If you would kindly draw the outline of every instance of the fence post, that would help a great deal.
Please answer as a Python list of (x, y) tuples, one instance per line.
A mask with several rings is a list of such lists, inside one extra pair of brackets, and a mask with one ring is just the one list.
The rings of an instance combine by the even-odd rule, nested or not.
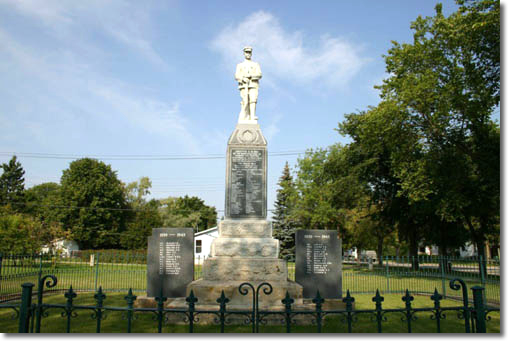
[(19, 326), (18, 333), (29, 333), (29, 324), (31, 312), (32, 298), (32, 292), (34, 285), (33, 283), (23, 283), (22, 286), (22, 293), (20, 310), (19, 315)]
[(473, 317), (476, 323), (476, 333), (486, 333), (485, 310), (484, 302), (483, 297), (484, 288), (482, 287), (476, 286), (471, 288), (473, 292), (473, 296), (474, 312)]
[(93, 290), (97, 291), (98, 283), (99, 266), (99, 254), (97, 251), (96, 256), (97, 256), (96, 259), (96, 264), (95, 281), (95, 289)]

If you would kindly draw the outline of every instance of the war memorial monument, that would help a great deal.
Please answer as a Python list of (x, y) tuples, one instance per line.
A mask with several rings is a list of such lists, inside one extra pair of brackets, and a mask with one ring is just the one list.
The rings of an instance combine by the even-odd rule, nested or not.
[(272, 237), (272, 225), (267, 219), (267, 142), (261, 131), (256, 114), (259, 81), (262, 76), (259, 64), (251, 60), (252, 48), (246, 47), (244, 51), (245, 61), (237, 65), (235, 76), (241, 96), (241, 108), (237, 124), (227, 143), (226, 170), (225, 218), (218, 224), (219, 236), (212, 242), (210, 256), (203, 263), (202, 278), (190, 283), (187, 288), (187, 295), (192, 290), (195, 296), (199, 298), (199, 304), (215, 304), (223, 289), (230, 302), (229, 307), (250, 305), (252, 298), (240, 294), (238, 287), (245, 282), (249, 282), (255, 287), (265, 281), (272, 285), (274, 291), (269, 295), (260, 297), (260, 306), (281, 305), (287, 290), (296, 303), (302, 303), (302, 286), (289, 280), (286, 261), (279, 258), (279, 241)]
[(192, 282), (193, 264), (192, 241), (188, 241), (193, 229), (156, 228), (149, 240), (148, 256), (147, 296), (141, 305), (153, 305), (153, 298), (161, 293), (170, 298), (165, 305), (171, 308), (182, 308), (186, 306), (185, 296), (189, 296), (191, 292), (198, 298), (197, 305), (213, 309), (217, 306), (217, 300), (223, 292), (229, 300), (228, 309), (251, 310), (252, 296), (240, 292), (239, 287), (247, 282), (255, 288), (267, 281), (273, 290), (267, 295), (260, 294), (258, 303), (260, 308), (280, 309), (284, 307), (281, 301), (288, 292), (297, 307), (313, 309), (308, 299), (314, 298), (318, 289), (325, 298), (341, 298), (341, 287), (340, 242), (332, 231), (299, 231), (297, 238), (297, 261), (296, 282), (288, 279), (287, 261), (279, 258), (279, 241), (272, 237), (272, 224), (267, 219), (267, 142), (261, 131), (256, 113), (259, 84), (262, 74), (259, 64), (251, 60), (252, 47), (244, 47), (245, 60), (237, 65), (235, 76), (241, 96), (241, 108), (237, 124), (227, 143), (226, 165), (225, 216), (218, 226), (219, 235), (212, 243), (209, 257), (202, 263), (202, 277)]

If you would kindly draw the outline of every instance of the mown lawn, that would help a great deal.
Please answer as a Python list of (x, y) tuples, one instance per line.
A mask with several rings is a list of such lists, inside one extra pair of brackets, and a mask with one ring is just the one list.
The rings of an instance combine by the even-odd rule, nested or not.
[[(76, 317), (71, 320), (71, 333), (94, 333), (96, 329), (96, 320), (92, 319), (92, 310), (79, 310)], [(61, 316), (62, 309), (50, 308), (48, 312), (48, 316), (43, 318), (41, 330), (44, 333), (60, 333), (65, 331), (66, 319)], [(125, 312), (107, 311), (106, 317), (102, 322), (101, 331), (107, 333), (125, 333), (127, 324), (125, 317)], [(132, 327), (132, 333), (157, 333), (157, 323), (153, 319), (154, 314), (137, 312)], [(416, 314), (417, 319), (412, 322), (412, 333), (436, 333), (436, 321), (430, 318), (431, 312), (421, 312)], [(382, 324), (383, 332), (388, 333), (407, 333), (407, 322), (402, 320), (403, 315), (399, 312), (385, 314), (387, 320)], [(445, 319), (441, 321), (441, 330), (445, 333), (464, 333), (464, 320), (458, 319), (456, 311), (447, 311)], [(372, 320), (370, 314), (358, 314), (357, 318), (352, 325), (352, 332), (357, 333), (377, 333), (376, 321)], [(12, 309), (0, 309), (0, 333), (17, 333), (18, 321), (12, 318)], [(326, 333), (347, 333), (347, 326), (338, 315), (326, 318), (322, 331)], [(126, 307), (125, 293), (107, 293), (104, 303), (104, 307)], [(384, 296), (383, 309), (404, 308), (404, 303), (401, 299), (401, 295), (391, 294)], [(361, 294), (355, 296), (355, 310), (374, 309), (371, 295)], [(497, 311), (489, 314), (491, 320), (487, 322), (488, 333), (500, 333), (500, 315)], [(74, 301), (75, 305), (95, 305), (92, 293), (80, 293)], [(428, 296), (415, 296), (413, 303), (414, 308), (432, 307), (433, 303)], [(163, 333), (185, 333), (189, 330), (187, 325), (170, 325), (164, 324)], [(226, 325), (226, 333), (251, 333), (252, 326)], [(194, 332), (199, 333), (216, 333), (220, 331), (218, 325), (196, 325)], [(311, 333), (316, 332), (316, 325), (296, 326), (292, 326), (292, 332), (299, 333)], [(260, 326), (260, 332), (267, 333), (285, 333), (284, 326)], [(45, 297), (44, 302), (50, 304), (64, 304), (65, 300), (62, 294)], [(461, 306), (459, 302), (451, 300), (441, 300), (442, 307), (448, 307)]]
[[(488, 280), (484, 285), (476, 278), (467, 274), (449, 274), (444, 280), (433, 273), (424, 271), (414, 272), (410, 271), (384, 272), (382, 268), (376, 268), (369, 270), (365, 267), (355, 267), (345, 266), (342, 273), (342, 291), (344, 295), (348, 288), (352, 294), (374, 294), (377, 288), (383, 294), (404, 293), (407, 288), (413, 293), (433, 293), (436, 288), (440, 293), (450, 297), (460, 297), (462, 293), (449, 289), (449, 279), (457, 277), (464, 279), (469, 289), (475, 285), (484, 286), (487, 300), (491, 304), (500, 304), (500, 286), (498, 280)], [(129, 288), (140, 291), (146, 291), (146, 265), (140, 264), (127, 264), (105, 263), (96, 268), (83, 263), (77, 264), (60, 264), (55, 267), (45, 267), (43, 273), (56, 275), (59, 284), (53, 289), (66, 290), (72, 285), (74, 289), (83, 290), (94, 290), (100, 286), (107, 291), (115, 291), (126, 292)], [(25, 282), (37, 283), (37, 268), (31, 269), (23, 273), (11, 273), (7, 276), (2, 276), (0, 283), (0, 296), (7, 294), (19, 294), (21, 290), (20, 285)], [(288, 263), (289, 278), (294, 280), (294, 263)], [(197, 265), (195, 269), (195, 277), (199, 278), (201, 271), (201, 266)], [(7, 273), (4, 268), (3, 273)]]

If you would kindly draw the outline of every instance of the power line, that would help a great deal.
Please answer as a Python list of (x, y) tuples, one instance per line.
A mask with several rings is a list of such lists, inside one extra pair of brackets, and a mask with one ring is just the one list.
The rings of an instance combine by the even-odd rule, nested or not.
[[(5, 201), (0, 204), (5, 205), (9, 204), (16, 205), (28, 205), (38, 207), (59, 208), (80, 209), (99, 210), (122, 211), (138, 211), (140, 212), (151, 211), (146, 209), (122, 208), (112, 208), (81, 206), (54, 205), (47, 205), (39, 204), (31, 202), (16, 202), (12, 201), (6, 202)], [(218, 212), (224, 212), (224, 209), (214, 209)], [(267, 209), (267, 211), (275, 211), (272, 209)]]
[[(132, 160), (130, 161), (140, 160), (149, 161), (164, 160), (168, 161), (173, 160), (195, 160), (218, 159), (225, 159), (225, 155), (221, 154), (193, 155), (189, 154), (155, 155), (97, 155), (90, 154), (90, 155), (63, 154), (37, 153), (15, 152), (0, 152), (0, 156), (15, 156), (25, 158), (52, 159), (69, 159), (92, 158), (104, 160)], [(267, 156), (289, 156), (302, 154), (306, 151), (283, 151), (279, 152), (269, 152)]]

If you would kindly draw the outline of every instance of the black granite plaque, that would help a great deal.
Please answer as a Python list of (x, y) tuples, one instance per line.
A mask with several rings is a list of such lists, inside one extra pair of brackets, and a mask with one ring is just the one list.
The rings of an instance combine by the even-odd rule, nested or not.
[(230, 158), (229, 163), (227, 206), (228, 206), (228, 217), (235, 218), (262, 218), (266, 217), (266, 183), (265, 156), (266, 150), (262, 148), (231, 148), (228, 157)]
[(147, 297), (154, 297), (159, 295), (162, 287), (164, 297), (186, 297), (186, 286), (193, 280), (194, 270), (194, 254), (193, 250), (194, 242), (194, 234), (192, 228), (153, 228), (152, 235), (148, 239), (147, 272)]
[(315, 298), (318, 289), (322, 298), (342, 298), (342, 249), (341, 240), (337, 238), (337, 231), (317, 230), (296, 230), (296, 263), (295, 268), (296, 282), (303, 286), (303, 298)]

